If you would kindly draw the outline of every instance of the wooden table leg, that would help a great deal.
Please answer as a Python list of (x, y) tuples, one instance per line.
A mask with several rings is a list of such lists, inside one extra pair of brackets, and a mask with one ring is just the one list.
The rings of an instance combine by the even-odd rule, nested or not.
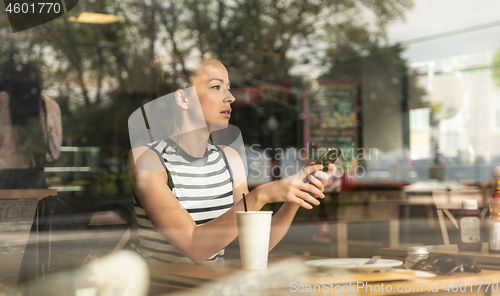
[(443, 239), (444, 245), (450, 245), (450, 242), (448, 234), (444, 216), (442, 210), (438, 209), (437, 212), (437, 214), (440, 226)]
[(426, 207), (427, 219), (427, 225), (432, 228), (436, 228), (434, 214), (434, 208), (431, 206), (427, 205)]
[[(336, 247), (337, 254), (336, 254), (338, 258), (347, 258), (348, 256), (348, 239), (347, 228), (347, 224), (346, 222), (338, 221), (336, 227), (337, 232), (336, 234), (337, 238)], [(333, 243), (332, 246), (333, 248)]]
[(489, 211), (489, 207), (487, 206), (486, 206), (481, 210), (481, 214), (480, 212), (482, 218), (484, 219), (487, 212)]
[(393, 248), (399, 247), (399, 220), (397, 219), (393, 219), (389, 220), (389, 245), (392, 249)]

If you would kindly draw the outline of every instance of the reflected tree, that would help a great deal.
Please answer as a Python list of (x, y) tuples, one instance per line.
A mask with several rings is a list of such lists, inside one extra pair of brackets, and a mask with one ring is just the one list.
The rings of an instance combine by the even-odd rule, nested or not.
[(405, 47), (399, 44), (388, 46), (384, 36), (370, 33), (366, 28), (346, 25), (343, 30), (335, 32), (339, 37), (333, 36), (324, 61), (328, 68), (323, 77), (346, 79), (353, 79), (358, 81), (359, 87), (358, 95), (363, 126), (361, 126), (360, 139), (364, 147), (377, 148), (387, 152), (394, 150), (409, 151), (409, 110), (418, 108), (429, 107), (429, 103), (424, 101), (425, 89), (419, 85), (417, 73), (409, 68), (407, 62), (402, 56)]
[[(339, 31), (346, 26), (356, 25), (361, 28), (374, 27), (372, 34), (383, 35), (388, 24), (403, 18), (404, 12), (413, 7), (412, 0), (392, 0), (370, 1), (342, 0), (331, 1), (327, 0), (310, 1), (306, 0), (279, 1), (269, 0), (231, 1), (224, 0), (212, 1), (195, 1), (186, 1), (189, 12), (193, 17), (186, 24), (187, 29), (196, 32), (197, 44), (201, 56), (207, 52), (216, 53), (223, 62), (231, 67), (240, 76), (268, 80), (286, 78), (290, 76), (290, 69), (300, 61), (313, 59), (324, 52), (324, 41), (330, 38), (332, 31)], [(345, 35), (351, 41), (353, 36)]]
[[(375, 41), (384, 37), (386, 25), (403, 18), (405, 12), (413, 6), (412, 0), (380, 0), (376, 1), (358, 0), (239, 0), (235, 1), (223, 0), (153, 0), (149, 1), (127, 0), (120, 1), (102, 0), (98, 1), (82, 1), (66, 16), (41, 26), (12, 35), (4, 12), (0, 12), (0, 61), (9, 47), (7, 40), (12, 40), (21, 53), (19, 58), (36, 60), (42, 67), (46, 92), (57, 100), (62, 109), (65, 145), (90, 145), (102, 147), (105, 157), (116, 159), (121, 165), (108, 166), (108, 170), (118, 179), (125, 173), (124, 164), (129, 147), (127, 124), (128, 116), (143, 104), (155, 98), (157, 78), (162, 75), (162, 92), (172, 92), (179, 86), (185, 85), (190, 73), (190, 66), (201, 57), (218, 56), (232, 73), (233, 79), (246, 80), (253, 84), (274, 82), (289, 78), (302, 79), (291, 74), (293, 68), (306, 62), (312, 70), (327, 65), (327, 75), (335, 77), (360, 74), (368, 68), (361, 65), (371, 60), (376, 66), (375, 49), (379, 47)], [(279, 132), (283, 139), (278, 145), (297, 145), (293, 129), (300, 129), (298, 116), (290, 116), (298, 107), (300, 94), (296, 97), (291, 94), (288, 102), (279, 104), (280, 94), (273, 101), (267, 100), (260, 106), (249, 107), (249, 113), (258, 118), (256, 125), (263, 126), (272, 113), (280, 123)], [(69, 22), (67, 16), (78, 16), (82, 11), (119, 15), (123, 21), (106, 25)], [(345, 56), (365, 57), (371, 55), (372, 59), (356, 60)], [(394, 57), (401, 52), (402, 48), (393, 49)], [(391, 60), (391, 53), (380, 53), (385, 57)], [(394, 68), (404, 67), (395, 61)]]

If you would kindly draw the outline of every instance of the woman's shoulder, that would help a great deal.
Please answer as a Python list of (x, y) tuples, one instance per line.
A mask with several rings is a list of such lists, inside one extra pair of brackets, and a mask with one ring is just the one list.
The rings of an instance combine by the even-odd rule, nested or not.
[(209, 144), (211, 145), (218, 148), (218, 150), (221, 150), (226, 156), (227, 157), (240, 157), (237, 151), (233, 148), (229, 146), (223, 145), (219, 145)]
[(244, 182), (246, 178), (246, 167), (244, 163), (245, 158), (240, 155), (237, 150), (229, 146), (222, 145), (218, 145), (218, 146), (224, 154), (231, 169), (234, 178), (234, 182), (237, 184)]
[(129, 154), (138, 155), (146, 154), (147, 155), (153, 156), (157, 156), (164, 150), (166, 146), (163, 140), (158, 140), (148, 143), (144, 143), (143, 145), (135, 147), (131, 149)]
[(161, 161), (157, 153), (147, 146), (140, 146), (130, 150), (128, 158), (128, 168), (130, 173), (134, 175), (137, 174), (142, 174), (154, 172), (165, 172), (164, 164)]

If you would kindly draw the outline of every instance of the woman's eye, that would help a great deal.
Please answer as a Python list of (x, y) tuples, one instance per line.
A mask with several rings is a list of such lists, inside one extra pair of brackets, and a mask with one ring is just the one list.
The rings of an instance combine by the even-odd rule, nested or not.
[(216, 86), (211, 87), (218, 90), (220, 89), (220, 86), (216, 85)]

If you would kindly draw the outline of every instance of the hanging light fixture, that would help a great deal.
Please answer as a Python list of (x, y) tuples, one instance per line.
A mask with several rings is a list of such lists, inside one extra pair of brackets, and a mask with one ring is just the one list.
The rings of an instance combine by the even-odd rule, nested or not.
[(73, 22), (83, 23), (96, 24), (109, 24), (121, 21), (123, 20), (123, 17), (118, 16), (114, 15), (105, 14), (88, 12), (82, 12), (77, 18), (73, 17), (74, 16), (68, 18), (68, 21)]

